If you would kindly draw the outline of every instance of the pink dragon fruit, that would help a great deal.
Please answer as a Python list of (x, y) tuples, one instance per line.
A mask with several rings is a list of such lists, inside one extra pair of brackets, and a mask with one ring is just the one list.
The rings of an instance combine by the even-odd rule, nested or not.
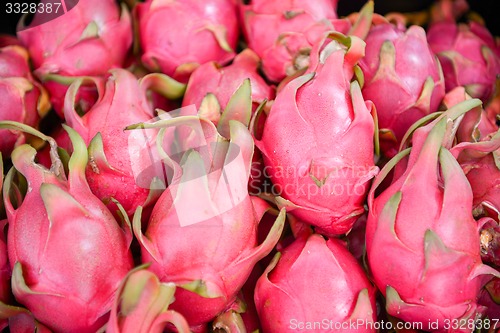
[[(457, 124), (453, 121), (469, 110), (480, 105), (480, 101), (476, 99), (465, 101), (451, 108), (431, 123), (414, 131), (412, 137), (412, 148), (406, 149), (389, 161), (376, 178), (368, 197), (369, 212), (367, 221), (366, 240), (368, 261), (374, 281), (386, 298), (386, 309), (388, 314), (409, 322), (420, 323), (425, 330), (444, 332), (472, 332), (469, 326), (452, 330), (444, 330), (448, 322), (476, 320), (485, 310), (477, 304), (479, 292), (491, 275), (500, 275), (496, 270), (481, 263), (479, 237), (479, 225), (472, 216), (472, 190), (459, 164), (449, 150), (454, 136), (453, 130)], [(393, 167), (407, 157), (405, 171), (394, 178), (392, 184), (375, 198), (377, 188)]]
[(262, 60), (263, 71), (268, 79), (274, 82), (278, 82), (300, 70), (305, 69), (309, 66), (309, 56), (313, 45), (323, 38), (324, 34), (329, 31), (339, 31), (345, 34), (350, 27), (350, 22), (346, 20), (338, 20), (336, 10), (338, 0), (305, 1), (289, 0), (283, 1), (251, 0), (249, 4), (241, 4), (240, 9), (243, 24), (244, 35), (250, 49), (254, 50)]
[(174, 294), (176, 287), (174, 283), (161, 283), (156, 275), (142, 267), (138, 267), (130, 272), (125, 278), (116, 293), (114, 302), (109, 321), (106, 326), (106, 333), (160, 333), (164, 332), (165, 326), (170, 323), (174, 325), (178, 333), (190, 333), (189, 327), (187, 322), (179, 313), (167, 309), (174, 300)]
[(258, 73), (259, 58), (251, 49), (246, 49), (236, 56), (232, 64), (226, 67), (219, 68), (216, 62), (210, 62), (202, 65), (195, 70), (191, 76), (188, 82), (182, 105), (185, 106), (192, 104), (199, 108), (203, 100), (207, 94), (213, 94), (222, 110), (226, 107), (228, 102), (237, 89), (245, 79), (249, 78), (251, 82), (252, 101), (254, 110), (265, 100), (270, 100), (274, 99), (274, 93), (273, 88), (268, 85)]
[(135, 8), (142, 50), (142, 63), (152, 71), (160, 71), (181, 82), (187, 82), (191, 73), (200, 65), (209, 62), (214, 61), (221, 65), (226, 64), (234, 58), (239, 34), (239, 29), (235, 2), (231, 0), (183, 1), (173, 0), (150, 0), (137, 4)]
[[(10, 274), (11, 276), (10, 267), (8, 261), (7, 246), (6, 244), (4, 231), (7, 220), (0, 220), (0, 331), (2, 330), (7, 326), (7, 322), (3, 315), (3, 304), (8, 303), (10, 296)], [(0, 151), (0, 191), (2, 190), (3, 180), (3, 164), (2, 155)], [(0, 215), (2, 211), (3, 206), (0, 204)], [(0, 193), (0, 200), (2, 196)], [(2, 218), (1, 214), (0, 219)]]
[(484, 320), (485, 326), (490, 326), (484, 329), (489, 329), (488, 332), (496, 332), (500, 326), (498, 322), (500, 319), (500, 279), (494, 277), (486, 286), (481, 292), (480, 303), (487, 308), (486, 313), (486, 317)]
[[(475, 215), (480, 216), (487, 215), (499, 221), (500, 217), (500, 132), (498, 128), (491, 120), (484, 109), (478, 107), (473, 110), (465, 114), (457, 130), (457, 140), (459, 144), (452, 148), (453, 155), (457, 158), (471, 186), (473, 194), (473, 206)], [(444, 105), (450, 107), (455, 105), (462, 101), (470, 99), (470, 97), (465, 91), (465, 87), (457, 87), (448, 93), (444, 100)]]
[[(88, 0), (80, 2), (69, 11), (53, 20), (40, 24), (46, 17), (48, 13), (37, 13), (29, 26), (25, 26), (22, 19), (19, 24), (17, 35), (24, 46), (29, 50), (35, 70), (35, 75), (43, 81), (49, 80), (53, 83), (46, 86), (51, 96), (51, 100), (57, 112), (62, 115), (63, 98), (68, 87), (67, 82), (61, 83), (56, 81), (67, 81), (72, 78), (80, 76), (94, 76), (105, 75), (109, 69), (122, 67), (132, 43), (132, 27), (130, 14), (124, 5), (120, 8), (115, 0)], [(53, 74), (67, 78), (53, 81)], [(43, 4), (52, 2), (44, 0)]]
[(147, 206), (154, 203), (164, 186), (160, 183), (165, 182), (159, 157), (156, 154), (155, 143), (156, 131), (152, 130), (139, 132), (123, 131), (126, 126), (136, 123), (150, 121), (155, 115), (146, 97), (146, 90), (163, 85), (166, 94), (181, 96), (183, 90), (183, 86), (161, 74), (151, 74), (138, 81), (133, 74), (123, 69), (111, 70), (104, 87), (104, 82), (99, 79), (92, 79), (93, 84), (97, 87), (99, 98), (86, 114), (80, 117), (74, 107), (75, 97), (82, 86), (84, 80), (78, 80), (71, 85), (66, 96), (64, 111), (66, 122), (81, 135), (89, 147), (90, 162), (86, 173), (90, 188), (97, 197), (109, 204), (109, 208), (115, 212), (116, 205), (109, 200), (113, 198), (122, 204), (127, 214), (132, 215), (138, 206)]
[[(360, 60), (359, 65), (363, 71), (365, 79), (365, 83), (362, 90), (364, 98), (373, 102), (377, 109), (381, 151), (388, 157), (393, 157), (398, 151), (400, 141), (410, 126), (419, 119), (433, 112), (437, 111), (445, 92), (443, 73), (435, 56), (429, 47), (424, 29), (418, 26), (412, 26), (407, 29), (402, 22), (391, 23), (387, 19), (372, 26), (365, 39), (366, 45), (366, 56)], [(381, 18), (375, 15), (378, 20)]]
[(477, 22), (463, 23), (456, 24), (453, 12), (452, 0), (441, 0), (439, 6), (442, 12), (440, 17), (430, 24), (427, 35), (427, 39), (432, 50), (438, 57), (443, 68), (446, 90), (449, 91), (458, 86), (464, 86), (469, 95), (487, 102), (494, 94), (496, 77), (500, 74), (500, 46), (485, 26)]
[[(38, 320), (55, 332), (94, 332), (106, 323), (115, 293), (121, 281), (132, 268), (133, 264), (129, 247), (132, 237), (130, 225), (123, 231), (103, 203), (91, 193), (84, 175), (88, 159), (86, 147), (79, 135), (67, 126), (66, 129), (72, 140), (74, 151), (69, 161), (67, 179), (64, 171), (63, 164), (57, 153), (57, 146), (53, 139), (19, 123), (5, 121), (0, 123), (0, 127), (25, 131), (49, 142), (52, 148), (52, 165), (50, 170), (35, 163), (36, 150), (27, 144), (16, 148), (12, 154), (13, 167), (6, 176), (3, 193), (9, 223), (8, 242), (9, 261), (12, 269), (12, 290), (17, 301), (27, 307)], [(15, 184), (16, 172), (25, 177), (27, 189), (23, 199), (20, 186)]]
[[(497, 131), (498, 127), (492, 118), (482, 106), (478, 106), (472, 110), (467, 112), (464, 116), (457, 131), (457, 138), (458, 142), (476, 142), (485, 139), (488, 135)], [(442, 102), (443, 106), (448, 109), (455, 105), (459, 104), (461, 102), (472, 98), (466, 91), (464, 87), (460, 86), (453, 89), (446, 94)]]
[[(36, 127), (39, 121), (50, 110), (50, 105), (48, 95), (44, 88), (37, 82), (33, 79), (28, 62), (29, 58), (27, 51), (23, 47), (16, 45), (8, 45), (0, 49), (0, 99), (2, 103), (0, 110), (0, 120), (7, 120), (21, 122), (31, 126)], [(25, 137), (23, 133), (7, 130), (0, 130), (0, 152), (9, 157), (14, 147), (25, 142)]]
[(374, 325), (376, 321), (375, 302), (375, 290), (371, 285), (361, 267), (339, 240), (333, 238), (328, 240), (317, 234), (313, 234), (309, 236), (299, 238), (277, 255), (257, 282), (255, 293), (255, 301), (264, 332), (268, 333), (303, 332), (307, 331), (322, 332), (376, 332)]
[[(284, 224), (285, 212), (281, 212), (265, 240), (259, 246), (257, 239), (259, 221), (269, 206), (261, 199), (249, 196), (247, 186), (254, 146), (253, 140), (247, 128), (252, 108), (239, 105), (241, 94), (246, 93), (245, 100), (250, 100), (250, 90), (238, 89), (216, 126), (208, 119), (198, 115), (186, 115), (153, 123), (135, 125), (128, 128), (174, 127), (179, 130), (178, 142), (183, 148), (180, 161), (174, 160), (175, 156), (162, 153), (165, 163), (174, 172), (169, 184), (155, 205), (145, 233), (141, 232), (140, 208), (134, 217), (134, 232), (141, 245), (143, 263), (151, 263), (150, 269), (157, 274), (161, 281), (176, 283), (175, 301), (171, 308), (183, 314), (194, 332), (205, 332), (207, 323), (220, 314), (233, 307), (237, 294), (247, 279), (256, 263), (270, 252), (279, 239)], [(162, 129), (159, 138), (166, 132)]]
[(281, 206), (286, 206), (289, 212), (304, 221), (317, 227), (318, 232), (329, 234), (343, 234), (350, 230), (357, 217), (364, 212), (364, 203), (371, 179), (379, 170), (374, 164), (374, 136), (375, 126), (371, 115), (372, 103), (364, 101), (357, 79), (353, 79), (357, 61), (363, 56), (364, 42), (356, 37), (346, 37), (340, 34), (332, 34), (333, 40), (325, 46), (321, 43), (317, 45), (312, 57), (313, 63), (307, 74), (299, 77), (287, 84), (277, 96), (266, 121), (261, 141), (256, 142), (263, 154), (267, 172), (280, 195), (276, 202)]

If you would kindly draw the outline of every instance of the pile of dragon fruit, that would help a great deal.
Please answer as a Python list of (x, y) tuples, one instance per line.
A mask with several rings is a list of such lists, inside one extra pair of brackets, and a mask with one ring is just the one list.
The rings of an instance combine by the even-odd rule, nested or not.
[(342, 17), (337, 14), (337, 0), (144, 0), (83, 0), (53, 19), (47, 19), (50, 1), (43, 1), (36, 14), (22, 17), (15, 36), (0, 36), (0, 192), (0, 329), (9, 332), (178, 332), (275, 333), (298, 332), (497, 332), (500, 328), (500, 135), (500, 44), (464, 0), (439, 0), (423, 12), (376, 14), (371, 0), (358, 11)]

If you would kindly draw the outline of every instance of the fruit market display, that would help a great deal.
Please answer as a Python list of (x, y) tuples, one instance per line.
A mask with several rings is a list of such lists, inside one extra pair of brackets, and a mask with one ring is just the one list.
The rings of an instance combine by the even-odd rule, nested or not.
[(19, 21), (16, 35), (0, 35), (0, 332), (68, 332), (289, 333), (293, 332), (492, 333), (500, 330), (500, 42), (465, 0), (437, 0), (419, 12), (376, 13), (377, 3), (368, 0), (358, 12), (340, 15), (337, 0), (123, 0), (81, 0), (61, 8), (62, 15), (53, 16), (57, 1), (44, 0)]

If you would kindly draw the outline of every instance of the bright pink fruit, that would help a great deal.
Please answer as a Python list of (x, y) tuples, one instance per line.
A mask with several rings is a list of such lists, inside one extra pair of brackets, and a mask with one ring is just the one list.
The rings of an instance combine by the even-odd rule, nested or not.
[(100, 79), (94, 79), (93, 84), (97, 87), (99, 98), (86, 114), (80, 117), (75, 109), (75, 97), (83, 84), (84, 80), (78, 80), (69, 87), (64, 109), (66, 122), (78, 132), (89, 147), (90, 162), (86, 173), (89, 185), (95, 195), (107, 203), (112, 210), (117, 208), (110, 200), (112, 197), (122, 204), (127, 214), (132, 215), (138, 206), (146, 206), (154, 203), (159, 195), (158, 191), (163, 189), (165, 181), (160, 160), (156, 153), (156, 130), (140, 131), (124, 131), (125, 127), (137, 123), (151, 121), (155, 115), (147, 99), (146, 91), (151, 85), (163, 83), (170, 89), (169, 93), (174, 94), (178, 91), (182, 92), (183, 87), (172, 80), (161, 74), (151, 74), (138, 81), (133, 74), (123, 69), (111, 70), (106, 82)]
[(258, 244), (258, 226), (262, 216), (269, 207), (263, 200), (249, 196), (247, 186), (254, 147), (253, 140), (247, 128), (252, 108), (240, 105), (240, 92), (246, 92), (245, 100), (250, 100), (250, 91), (246, 89), (240, 90), (221, 116), (217, 127), (208, 119), (201, 116), (187, 115), (151, 124), (138, 124), (137, 128), (174, 127), (180, 136), (177, 144), (185, 148), (176, 156), (164, 156), (167, 166), (174, 171), (172, 179), (154, 207), (146, 232), (142, 234), (140, 220), (136, 213), (134, 220), (134, 231), (142, 247), (142, 262), (151, 262), (151, 268), (162, 281), (175, 283), (178, 287), (171, 308), (183, 314), (194, 332), (206, 332), (206, 324), (220, 314), (231, 308), (240, 290), (257, 262), (268, 254), (278, 241), (283, 228), (285, 215), (283, 210), (263, 243)]
[[(497, 220), (500, 219), (500, 132), (497, 127), (488, 116), (486, 112), (480, 105), (464, 115), (457, 130), (457, 145), (453, 147), (452, 152), (459, 162), (470, 183), (473, 194), (473, 206), (475, 215), (480, 216), (487, 215)], [(449, 108), (463, 101), (471, 98), (465, 91), (465, 87), (458, 87), (447, 93), (444, 101), (444, 105)]]
[[(46, 19), (47, 13), (36, 13), (30, 26), (25, 27), (22, 20), (18, 28), (17, 36), (30, 53), (35, 71), (35, 75), (43, 81), (50, 80), (53, 73), (63, 77), (92, 76), (105, 75), (109, 69), (122, 67), (132, 42), (132, 33), (131, 16), (125, 6), (120, 7), (115, 0), (80, 0), (77, 5), (66, 13), (53, 20), (40, 24), (42, 20)], [(61, 115), (64, 97), (68, 85), (53, 82), (45, 87), (48, 88), (55, 110)], [(42, 1), (48, 4), (53, 4), (49, 1)]]
[(234, 0), (214, 0), (200, 1), (186, 0), (182, 1), (176, 0), (149, 0), (144, 3), (140, 3), (135, 7), (142, 50), (142, 61), (150, 70), (162, 72), (181, 82), (187, 82), (191, 73), (200, 65), (209, 62), (214, 61), (221, 65), (226, 64), (234, 58), (239, 32), (239, 28)]
[(263, 0), (253, 0), (248, 4), (242, 4), (240, 8), (245, 37), (250, 49), (254, 50), (262, 60), (263, 70), (269, 80), (279, 82), (287, 76), (293, 74), (299, 70), (305, 69), (310, 65), (309, 56), (313, 45), (322, 38), (327, 31), (340, 31), (345, 34), (350, 27), (349, 20), (337, 20), (336, 8), (338, 0), (305, 1), (285, 0), (273, 1)]
[(114, 298), (114, 302), (109, 321), (106, 327), (106, 332), (111, 333), (163, 333), (167, 324), (173, 324), (179, 333), (190, 333), (189, 327), (187, 321), (178, 313), (168, 309), (169, 305), (174, 301), (175, 284), (171, 283), (161, 283), (156, 275), (142, 266), (131, 271), (124, 279)]
[(17, 36), (26, 47), (31, 55), (36, 74), (42, 78), (48, 74), (56, 74), (68, 76), (99, 75), (104, 75), (109, 69), (122, 66), (132, 42), (131, 17), (125, 6), (119, 7), (115, 0), (87, 0), (80, 2), (68, 12), (53, 20), (37, 26), (37, 20), (43, 19), (43, 13), (36, 14), (30, 26), (24, 27), (22, 21), (18, 29)]
[[(458, 162), (448, 149), (453, 139), (452, 122), (469, 110), (480, 105), (480, 101), (476, 99), (462, 102), (449, 110), (431, 123), (414, 131), (412, 137), (412, 149), (406, 149), (391, 160), (376, 178), (368, 198), (369, 210), (366, 235), (368, 260), (374, 281), (386, 298), (386, 309), (388, 314), (410, 322), (422, 323), (424, 330), (430, 330), (429, 323), (438, 322), (437, 331), (444, 332), (447, 321), (475, 319), (485, 309), (477, 304), (479, 291), (492, 275), (500, 275), (497, 271), (481, 263), (479, 237), (479, 226), (472, 214), (473, 195), (469, 183)], [(405, 171), (395, 176), (391, 185), (375, 198), (375, 192), (378, 186), (396, 164), (407, 156)], [(452, 332), (471, 332), (468, 326)]]
[[(0, 220), (0, 241), (0, 313), (2, 312), (3, 304), (7, 304), (9, 300), (10, 296), (10, 277), (11, 273), (10, 266), (8, 261), (8, 257), (7, 248), (4, 230), (8, 220), (2, 220), (3, 211), (3, 204), (0, 204)], [(0, 191), (2, 190), (3, 180), (3, 164), (2, 155), (0, 151)], [(0, 330), (4, 329), (7, 325), (7, 321), (5, 319), (3, 315), (0, 315)], [(0, 199), (3, 197), (0, 193)]]
[[(29, 64), (29, 56), (27, 52), (23, 47), (16, 45), (9, 45), (0, 49), (0, 120), (7, 120), (20, 122), (35, 127), (38, 125), (39, 121), (50, 109), (50, 105), (47, 92), (39, 83), (34, 80), (31, 74)], [(0, 151), (5, 157), (9, 157), (12, 151), (15, 146), (24, 143), (25, 139), (25, 134), (5, 129), (0, 131)]]
[[(335, 34), (336, 40), (330, 41), (326, 46), (322, 43), (318, 44), (312, 56), (313, 63), (307, 73), (289, 82), (277, 96), (266, 121), (262, 138), (257, 144), (263, 154), (266, 173), (269, 174), (276, 190), (281, 195), (277, 199), (279, 205), (286, 206), (288, 211), (302, 220), (317, 227), (320, 233), (333, 234), (343, 234), (350, 230), (357, 217), (364, 212), (364, 203), (371, 180), (378, 170), (374, 163), (374, 122), (370, 113), (373, 104), (364, 101), (358, 82), (354, 76), (355, 65), (364, 53), (364, 42), (358, 38)], [(338, 41), (342, 41), (351, 47), (347, 47)]]
[(192, 104), (199, 108), (203, 100), (209, 93), (214, 95), (218, 102), (219, 106), (223, 109), (227, 106), (228, 101), (245, 79), (250, 78), (253, 108), (255, 109), (262, 101), (274, 99), (274, 90), (264, 80), (258, 73), (259, 58), (251, 49), (246, 49), (237, 55), (231, 65), (224, 67), (219, 67), (215, 62), (210, 62), (200, 66), (192, 74), (188, 82), (182, 105), (185, 106)]
[[(12, 289), (17, 301), (27, 307), (38, 320), (55, 332), (94, 332), (106, 323), (113, 300), (114, 294), (123, 278), (134, 265), (129, 248), (132, 237), (129, 228), (122, 230), (110, 212), (100, 200), (92, 194), (85, 178), (85, 169), (88, 159), (85, 143), (72, 129), (66, 128), (72, 140), (74, 151), (68, 163), (69, 172), (67, 179), (61, 161), (57, 153), (57, 147), (53, 139), (17, 123), (1, 122), (0, 126), (26, 131), (49, 141), (52, 148), (51, 154), (53, 163), (50, 170), (34, 162), (36, 154), (35, 149), (28, 145), (19, 146), (12, 154), (13, 167), (6, 176), (3, 193), (9, 223), (8, 244), (9, 261), (13, 270)], [(17, 171), (27, 180), (27, 191), (23, 198), (18, 186), (13, 183)]]
[(429, 47), (424, 29), (418, 26), (411, 26), (408, 30), (401, 24), (394, 25), (387, 21), (372, 26), (366, 38), (366, 56), (360, 60), (359, 64), (365, 76), (365, 83), (362, 91), (365, 98), (372, 101), (376, 105), (380, 137), (381, 150), (388, 157), (394, 156), (398, 151), (400, 142), (407, 130), (414, 122), (430, 113), (437, 111), (445, 92), (443, 75), (439, 63)]
[[(342, 242), (334, 238), (327, 240), (317, 234), (306, 237), (300, 237), (282, 251), (281, 255), (277, 255), (258, 281), (255, 290), (255, 301), (263, 329), (265, 333), (306, 332), (376, 332), (374, 325), (376, 321), (375, 296), (375, 290), (368, 280), (362, 268), (347, 250)], [(314, 328), (313, 323), (322, 323)]]
[(485, 102), (491, 98), (494, 92), (496, 77), (500, 72), (500, 46), (485, 26), (475, 22), (457, 24), (451, 12), (453, 8), (448, 0), (441, 0), (440, 9), (443, 13), (439, 20), (431, 23), (428, 31), (427, 38), (432, 50), (438, 57), (443, 68), (446, 90), (449, 91), (458, 86), (464, 86), (468, 94)]

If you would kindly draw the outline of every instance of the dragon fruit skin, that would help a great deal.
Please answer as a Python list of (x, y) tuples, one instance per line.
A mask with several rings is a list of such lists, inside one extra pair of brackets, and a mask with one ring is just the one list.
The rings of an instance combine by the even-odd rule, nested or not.
[(114, 302), (109, 321), (106, 326), (106, 332), (111, 333), (159, 333), (164, 332), (165, 326), (169, 323), (174, 324), (178, 333), (190, 333), (189, 327), (187, 321), (178, 313), (172, 310), (168, 310), (168, 306), (174, 301), (175, 284), (171, 283), (161, 283), (155, 274), (144, 267), (138, 267), (133, 270), (125, 277), (116, 293)]
[[(17, 35), (22, 44), (28, 49), (35, 69), (34, 73), (44, 84), (49, 93), (51, 102), (59, 116), (63, 115), (62, 109), (64, 102), (64, 98), (69, 84), (56, 82), (51, 78), (55, 74), (66, 78), (66, 80), (80, 76), (95, 76), (106, 75), (109, 69), (123, 67), (128, 51), (132, 44), (132, 27), (131, 16), (125, 6), (119, 7), (115, 0), (89, 0), (80, 2), (70, 10), (56, 19), (31, 27), (24, 27), (22, 20), (18, 28)], [(37, 18), (35, 14), (33, 25), (36, 23)]]
[(355, 64), (363, 55), (364, 42), (356, 37), (348, 37), (352, 46), (346, 50), (341, 44), (334, 40), (321, 51), (313, 54), (318, 67), (312, 66), (309, 73), (290, 81), (277, 96), (266, 121), (261, 141), (256, 142), (263, 155), (266, 169), (274, 185), (281, 192), (277, 204), (287, 207), (287, 211), (305, 222), (317, 227), (319, 233), (334, 234), (343, 234), (350, 230), (358, 215), (364, 212), (364, 203), (371, 179), (379, 170), (374, 164), (374, 122), (370, 113), (372, 104), (364, 101), (357, 81), (351, 82)]
[[(3, 303), (8, 303), (10, 296), (10, 277), (11, 273), (8, 258), (7, 248), (4, 230), (7, 220), (0, 220), (0, 310)], [(0, 191), (2, 190), (3, 180), (3, 164), (2, 155), (0, 152)], [(7, 321), (0, 315), (0, 331), (7, 326)], [(3, 207), (0, 203), (0, 208), (1, 210)], [(0, 193), (0, 200), (2, 196)]]
[[(497, 271), (481, 263), (479, 240), (479, 226), (472, 216), (472, 190), (458, 162), (446, 147), (450, 139), (444, 135), (453, 124), (453, 120), (466, 111), (480, 105), (480, 101), (476, 99), (463, 102), (451, 108), (429, 125), (419, 128), (413, 134), (413, 148), (402, 151), (385, 166), (376, 178), (368, 198), (369, 211), (366, 234), (367, 255), (374, 282), (386, 297), (386, 309), (388, 314), (409, 322), (420, 322), (426, 330), (430, 322), (439, 321), (438, 332), (444, 332), (445, 320), (476, 319), (484, 310), (477, 302), (479, 291), (487, 281), (489, 275), (500, 275)], [(405, 172), (398, 175), (390, 186), (375, 198), (374, 194), (378, 186), (394, 165), (407, 156)], [(453, 332), (471, 332), (465, 329)]]
[(160, 71), (181, 82), (186, 83), (193, 70), (200, 65), (212, 61), (222, 65), (226, 64), (234, 58), (239, 34), (239, 29), (236, 6), (233, 0), (186, 1), (154, 0), (150, 0), (139, 4), (135, 8), (135, 13), (138, 20), (138, 26), (142, 51), (142, 63), (152, 71)]
[[(64, 15), (43, 24), (25, 28), (21, 20), (17, 35), (22, 44), (29, 50), (35, 70), (35, 74), (41, 78), (48, 74), (57, 74), (67, 76), (82, 76), (87, 75), (92, 76), (105, 75), (109, 69), (122, 66), (128, 51), (132, 43), (132, 34), (131, 17), (125, 6), (120, 7), (114, 0), (89, 0), (79, 3)], [(34, 21), (38, 20), (35, 13)]]
[[(17, 301), (26, 306), (38, 320), (55, 332), (94, 332), (106, 323), (108, 314), (111, 308), (114, 294), (122, 280), (134, 265), (129, 248), (132, 236), (130, 230), (122, 230), (112, 215), (100, 200), (91, 193), (85, 178), (85, 167), (88, 160), (85, 144), (72, 129), (66, 128), (72, 140), (74, 151), (69, 162), (69, 172), (67, 180), (61, 162), (57, 154), (57, 147), (52, 139), (30, 130), (29, 134), (36, 134), (50, 142), (52, 147), (53, 164), (50, 170), (34, 163), (36, 152), (29, 144), (17, 147), (12, 154), (13, 167), (6, 177), (3, 192), (9, 225), (8, 240), (7, 244), (10, 264), (13, 271), (12, 280), (12, 289)], [(14, 207), (10, 199), (15, 187), (11, 184), (16, 170), (21, 173), (27, 180), (28, 191), (23, 200)], [(26, 127), (16, 124), (15, 128), (26, 131)], [(4, 121), (0, 126), (6, 126)]]
[[(486, 215), (498, 220), (500, 217), (500, 133), (497, 126), (493, 123), (488, 115), (486, 110), (479, 106), (465, 114), (457, 130), (457, 141), (459, 144), (454, 147), (452, 151), (457, 158), (471, 186), (473, 194), (473, 206), (475, 215), (479, 216)], [(444, 105), (449, 108), (465, 100), (471, 99), (464, 87), (457, 87), (447, 93), (443, 101)]]
[[(142, 246), (142, 263), (151, 263), (150, 269), (163, 281), (175, 283), (178, 287), (175, 293), (175, 301), (170, 308), (179, 312), (186, 318), (194, 332), (205, 332), (207, 323), (231, 307), (256, 263), (270, 252), (278, 240), (283, 229), (285, 214), (283, 209), (265, 240), (258, 245), (258, 225), (262, 215), (270, 207), (261, 199), (249, 196), (247, 186), (254, 147), (253, 140), (245, 124), (237, 120), (241, 116), (239, 104), (235, 108), (225, 109), (217, 128), (210, 120), (199, 116), (183, 116), (151, 124), (139, 124), (145, 128), (156, 127), (200, 127), (197, 137), (206, 141), (207, 151), (186, 148), (184, 156), (180, 162), (167, 158), (171, 166), (175, 171), (171, 181), (154, 206), (146, 231), (142, 235), (139, 214), (134, 215), (134, 233)], [(251, 108), (247, 108), (246, 121), (250, 119)], [(250, 91), (247, 96), (250, 101)]]
[(355, 322), (361, 321), (366, 324), (376, 322), (375, 303), (375, 290), (371, 285), (361, 267), (339, 240), (333, 238), (328, 240), (317, 234), (306, 237), (300, 237), (282, 251), (281, 255), (277, 255), (257, 282), (254, 298), (264, 332), (274, 333), (297, 332), (297, 327), (293, 327), (294, 323), (319, 322), (324, 323), (325, 318), (332, 324), (314, 329), (314, 332), (375, 332), (374, 328), (367, 325), (350, 329), (343, 326), (342, 329), (335, 328), (334, 324)]
[(138, 81), (133, 74), (123, 69), (112, 69), (105, 83), (99, 79), (95, 79), (94, 83), (99, 93), (99, 98), (86, 114), (81, 117), (77, 114), (74, 107), (75, 97), (80, 89), (82, 81), (73, 83), (66, 96), (64, 111), (67, 123), (78, 132), (89, 146), (90, 162), (86, 173), (90, 188), (96, 196), (110, 204), (109, 208), (114, 212), (115, 204), (109, 201), (112, 197), (122, 204), (128, 215), (133, 215), (137, 207), (153, 204), (156, 196), (153, 181), (157, 180), (164, 181), (162, 177), (162, 167), (156, 154), (155, 139), (157, 130), (139, 131), (123, 131), (126, 126), (136, 123), (150, 121), (155, 115), (146, 97), (146, 90), (150, 82), (167, 78), (161, 74), (153, 74)]
[(364, 98), (373, 102), (377, 109), (377, 114), (380, 131), (380, 144), (382, 152), (388, 157), (393, 157), (398, 151), (400, 141), (410, 126), (419, 119), (433, 112), (437, 111), (445, 92), (443, 73), (435, 56), (430, 49), (426, 37), (425, 31), (420, 26), (412, 26), (407, 29), (400, 24), (394, 24), (387, 22), (372, 26), (365, 40), (366, 44), (366, 56), (358, 62), (365, 76), (365, 84), (362, 91)]
[(438, 57), (443, 69), (446, 88), (447, 92), (458, 86), (464, 86), (468, 94), (475, 98), (479, 98), (485, 103), (492, 97), (495, 90), (496, 77), (500, 72), (500, 46), (488, 30), (482, 25), (476, 22), (471, 22), (468, 24), (461, 23), (457, 24), (453, 18), (447, 17), (441, 21), (432, 23), (429, 28), (427, 34), (427, 39), (432, 50)]
[(338, 20), (336, 10), (338, 0), (325, 0), (312, 2), (308, 1), (277, 1), (253, 0), (248, 4), (240, 3), (240, 14), (245, 38), (250, 49), (254, 50), (262, 60), (263, 71), (270, 81), (279, 82), (289, 75), (293, 74), (297, 71), (309, 67), (309, 54), (313, 45), (321, 39), (327, 31), (339, 31), (345, 34), (350, 27), (349, 20)]
[[(34, 127), (38, 125), (39, 120), (49, 111), (50, 105), (47, 93), (40, 83), (36, 82), (31, 75), (29, 64), (29, 56), (26, 49), (18, 45), (8, 45), (0, 49), (0, 98), (2, 102), (0, 109), (0, 120), (18, 121)], [(15, 146), (24, 143), (25, 137), (23, 133), (15, 132), (7, 130), (0, 130), (0, 135), (2, 139), (0, 142), (0, 150), (7, 158)]]
[(246, 49), (237, 55), (231, 65), (224, 67), (220, 67), (214, 62), (210, 62), (202, 65), (193, 72), (188, 82), (182, 104), (184, 106), (195, 104), (198, 109), (206, 95), (210, 93), (215, 96), (222, 110), (225, 108), (231, 97), (244, 80), (249, 78), (251, 82), (252, 100), (254, 110), (265, 100), (270, 100), (274, 99), (274, 89), (268, 85), (258, 73), (259, 57), (250, 49)]

